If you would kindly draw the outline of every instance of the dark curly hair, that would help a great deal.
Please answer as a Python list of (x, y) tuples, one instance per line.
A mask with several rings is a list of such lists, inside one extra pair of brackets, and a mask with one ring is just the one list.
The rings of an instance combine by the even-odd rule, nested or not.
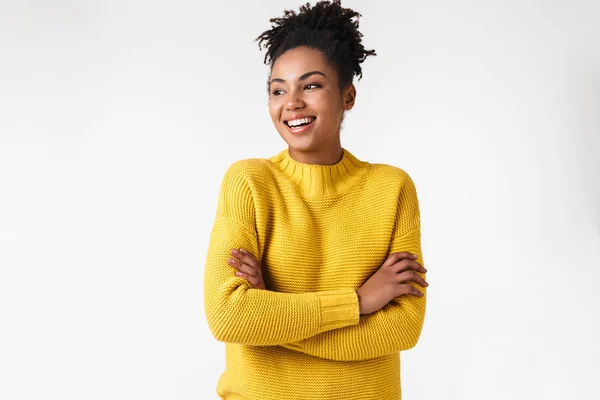
[[(264, 46), (267, 50), (264, 60), (264, 64), (270, 64), (271, 70), (276, 59), (286, 51), (299, 46), (304, 46), (320, 50), (326, 59), (337, 70), (340, 90), (344, 89), (352, 83), (354, 75), (358, 76), (359, 81), (362, 77), (362, 70), (360, 65), (369, 55), (376, 55), (375, 50), (366, 50), (362, 44), (362, 33), (358, 30), (360, 14), (352, 9), (341, 7), (339, 0), (319, 1), (312, 8), (309, 2), (300, 7), (299, 14), (292, 10), (284, 10), (284, 17), (269, 19), (273, 24), (270, 30), (265, 31), (254, 40), (258, 42), (259, 50)], [(356, 22), (351, 19), (357, 17)]]

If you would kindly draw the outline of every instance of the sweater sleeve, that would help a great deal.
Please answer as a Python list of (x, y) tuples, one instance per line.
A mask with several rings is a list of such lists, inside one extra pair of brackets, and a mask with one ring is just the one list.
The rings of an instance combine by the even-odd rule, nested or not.
[(256, 255), (260, 254), (255, 225), (255, 211), (252, 188), (247, 178), (247, 171), (243, 163), (238, 161), (229, 167), (221, 185), (216, 215), (210, 236), (204, 272), (204, 304), (208, 325), (214, 337), (220, 341), (263, 346), (276, 345), (298, 341), (334, 329), (358, 324), (360, 315), (357, 292), (351, 288), (316, 292), (294, 293), (284, 293), (253, 288), (252, 284), (245, 279), (235, 275), (236, 269), (227, 263), (232, 248), (243, 248)]
[[(341, 361), (348, 361), (372, 359), (412, 348), (416, 345), (421, 333), (425, 315), (427, 289), (415, 283), (410, 283), (425, 294), (422, 298), (411, 295), (405, 295), (394, 298), (385, 306), (373, 314), (361, 315), (359, 324), (328, 331), (300, 341), (285, 344), (281, 346), (322, 358)], [(407, 174), (400, 196), (395, 231), (389, 247), (388, 256), (394, 252), (405, 251), (419, 255), (417, 261), (424, 266), (421, 249), (420, 214), (416, 190), (413, 182)], [(418, 272), (424, 279), (426, 274)]]

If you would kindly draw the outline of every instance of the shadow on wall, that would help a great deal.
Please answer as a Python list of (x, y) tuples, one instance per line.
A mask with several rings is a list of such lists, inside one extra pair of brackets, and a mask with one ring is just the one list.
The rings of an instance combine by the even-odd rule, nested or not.
[(584, 202), (585, 212), (591, 220), (599, 237), (600, 237), (600, 111), (600, 68), (594, 68), (579, 75), (576, 87), (580, 95), (574, 102), (574, 109), (577, 114), (573, 120), (577, 124), (581, 123), (581, 126), (575, 126), (576, 130), (574, 139), (576, 152), (571, 159), (576, 161), (577, 174), (579, 178), (577, 182), (577, 189), (580, 195), (580, 199)]

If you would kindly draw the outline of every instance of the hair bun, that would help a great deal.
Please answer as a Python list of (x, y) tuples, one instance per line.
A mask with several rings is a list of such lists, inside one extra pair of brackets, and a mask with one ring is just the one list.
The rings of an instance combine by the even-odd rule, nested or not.
[(358, 29), (361, 14), (349, 8), (343, 8), (338, 0), (331, 1), (319, 1), (313, 6), (308, 3), (300, 6), (298, 14), (293, 10), (284, 10), (283, 17), (271, 18), (272, 27), (257, 37), (259, 49), (264, 47), (267, 51), (264, 58), (264, 63), (273, 65), (277, 58), (286, 51), (299, 46), (305, 46), (321, 50), (326, 58), (336, 67), (339, 75), (340, 87), (345, 87), (351, 83), (354, 75), (358, 76), (359, 81), (362, 77), (362, 70), (360, 65), (368, 56), (376, 55), (375, 50), (366, 50), (361, 42), (363, 35)]

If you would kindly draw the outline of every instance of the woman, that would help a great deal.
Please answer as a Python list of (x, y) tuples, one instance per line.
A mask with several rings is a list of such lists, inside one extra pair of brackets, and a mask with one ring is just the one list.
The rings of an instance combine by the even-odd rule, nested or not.
[(375, 51), (363, 49), (355, 11), (340, 6), (340, 1), (322, 1), (313, 6), (302, 6), (299, 13), (286, 10), (283, 18), (270, 19), (275, 25), (256, 39), (268, 49), (264, 63), (270, 62), (268, 85), (270, 114), (274, 125), (288, 148), (269, 158), (250, 158), (234, 162), (227, 170), (220, 189), (217, 212), (210, 238), (205, 271), (205, 309), (210, 329), (216, 339), (226, 343), (226, 368), (216, 387), (221, 399), (276, 400), (303, 399), (401, 399), (399, 351), (410, 349), (418, 342), (425, 315), (426, 270), (422, 265), (419, 206), (415, 187), (409, 175), (399, 167), (362, 161), (340, 145), (340, 126), (345, 112), (353, 107), (357, 95), (352, 76), (362, 77), (360, 63)]

